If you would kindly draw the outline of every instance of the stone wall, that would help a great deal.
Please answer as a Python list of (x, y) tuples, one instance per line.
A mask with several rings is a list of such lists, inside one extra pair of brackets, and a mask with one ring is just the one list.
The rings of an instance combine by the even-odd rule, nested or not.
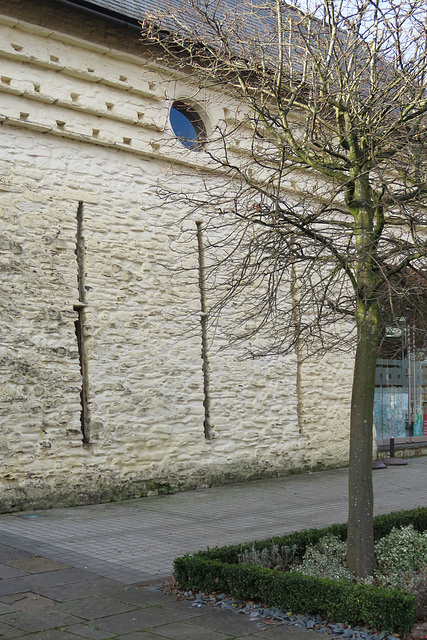
[[(292, 472), (301, 469), (343, 465), (347, 459), (349, 381), (352, 363), (333, 356), (304, 366), (294, 356), (258, 361), (242, 361), (235, 350), (217, 351), (214, 340), (209, 355), (210, 395), (213, 438), (204, 438), (204, 389), (202, 372), (196, 230), (194, 226), (194, 259), (190, 269), (177, 270), (173, 244), (180, 231), (180, 212), (158, 199), (157, 186), (175, 166), (191, 168), (197, 160), (173, 138), (167, 118), (171, 101), (193, 91), (178, 74), (156, 68), (152, 60), (144, 58), (134, 30), (77, 10), (63, 9), (62, 3), (6, 0), (0, 14), (0, 123), (0, 289), (0, 401), (1, 509), (8, 510), (101, 501)], [(207, 110), (212, 120), (222, 113), (217, 104)]]

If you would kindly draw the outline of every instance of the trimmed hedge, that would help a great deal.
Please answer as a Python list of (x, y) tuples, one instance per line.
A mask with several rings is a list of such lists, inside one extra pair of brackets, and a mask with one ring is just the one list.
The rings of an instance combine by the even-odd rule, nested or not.
[[(262, 601), (270, 606), (275, 606), (294, 613), (319, 614), (331, 622), (341, 622), (351, 626), (366, 625), (375, 629), (384, 629), (390, 633), (404, 633), (413, 626), (415, 618), (415, 596), (402, 591), (342, 581), (336, 581), (293, 573), (281, 572), (261, 567), (238, 564), (238, 555), (254, 545), (258, 550), (276, 544), (283, 546), (296, 547), (297, 556), (302, 557), (308, 544), (316, 544), (324, 535), (333, 534), (345, 541), (347, 530), (347, 524), (335, 524), (325, 528), (305, 530), (287, 535), (243, 545), (235, 545), (203, 551), (175, 559), (175, 578), (181, 587), (208, 592), (223, 591), (237, 598)], [(397, 528), (411, 524), (421, 532), (427, 530), (427, 507), (374, 517), (374, 535), (376, 540), (389, 533), (393, 527)]]

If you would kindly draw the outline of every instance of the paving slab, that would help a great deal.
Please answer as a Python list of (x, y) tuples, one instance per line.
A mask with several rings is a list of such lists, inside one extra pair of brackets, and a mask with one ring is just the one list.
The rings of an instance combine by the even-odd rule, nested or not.
[(179, 622), (172, 624), (158, 626), (155, 630), (157, 640), (159, 640), (159, 634), (162, 637), (173, 640), (200, 640), (201, 636), (205, 640), (225, 640), (230, 637), (231, 633), (225, 633), (207, 629), (200, 630), (200, 627), (184, 622)]
[(5, 623), (0, 621), (0, 629), (2, 633), (2, 640), (13, 640), (18, 637), (22, 636), (23, 632), (23, 630), (16, 627), (13, 627)]
[(23, 593), (31, 590), (31, 583), (27, 582), (19, 577), (15, 578), (5, 579), (0, 580), (0, 597), (11, 594), (16, 593)]
[(65, 569), (69, 568), (69, 566), (54, 560), (45, 558), (38, 556), (31, 557), (14, 559), (8, 563), (10, 566), (31, 574), (35, 574), (53, 571), (56, 570)]
[(135, 605), (117, 601), (103, 596), (90, 596), (82, 599), (67, 601), (60, 604), (56, 607), (58, 610), (67, 612), (88, 620), (98, 619), (103, 617), (107, 617), (113, 615), (133, 611), (137, 608)]
[(93, 625), (85, 624), (75, 625), (67, 626), (67, 632), (71, 633), (77, 636), (74, 640), (78, 640), (78, 637), (88, 639), (89, 640), (107, 640), (114, 637), (114, 634), (110, 633), (106, 631), (94, 628)]
[(165, 599), (165, 595), (157, 589), (153, 587), (129, 586), (120, 585), (121, 589), (116, 592), (114, 596), (117, 600), (140, 607), (158, 605), (164, 605), (166, 601), (168, 605), (175, 601), (171, 598)]
[[(135, 632), (121, 636), (121, 640), (161, 640), (166, 636), (160, 636), (157, 634), (149, 631), (145, 632), (141, 631), (139, 632)], [(200, 638), (200, 640), (204, 640), (204, 638)]]
[(8, 613), (12, 613), (12, 612), (16, 611), (16, 608), (12, 606), (10, 606), (2, 602), (0, 602), (0, 615)]
[(42, 631), (41, 633), (32, 634), (30, 635), (20, 636), (15, 640), (76, 640), (77, 636), (67, 632), (60, 629), (51, 629), (53, 630)]
[(62, 602), (88, 597), (88, 595), (101, 595), (114, 597), (123, 590), (126, 590), (126, 585), (122, 584), (117, 581), (99, 576), (95, 578), (80, 581), (76, 583), (49, 587), (38, 585), (33, 585), (33, 591), (36, 589), (37, 593), (56, 600)]
[(208, 608), (206, 612), (201, 616), (193, 620), (192, 624), (197, 627), (204, 629), (209, 629), (233, 635), (245, 632), (254, 634), (258, 630), (257, 625), (261, 624), (262, 628), (266, 628), (260, 622), (252, 619), (248, 616), (234, 613), (234, 612)]
[(76, 624), (80, 622), (84, 622), (83, 618), (78, 618), (67, 613), (64, 613), (53, 608), (41, 609), (30, 611), (21, 611), (10, 613), (0, 616), (0, 630), (3, 623), (24, 631), (30, 631), (33, 633), (57, 627), (63, 627), (69, 624)]
[(185, 617), (190, 618), (192, 614), (181, 612), (175, 612), (165, 608), (156, 606), (133, 611), (129, 614), (124, 613), (94, 620), (93, 623), (94, 627), (108, 631), (120, 635), (134, 631), (152, 630), (154, 628), (166, 623), (181, 621)]
[(9, 564), (0, 563), (0, 579), (12, 578), (21, 576), (26, 575), (26, 572), (22, 570), (9, 565)]
[(20, 548), (17, 548), (13, 542), (12, 545), (6, 545), (0, 543), (0, 562), (4, 562), (6, 564), (11, 564), (15, 559), (24, 558), (29, 558), (32, 554)]
[[(8, 605), (9, 612), (18, 611), (24, 611), (33, 609), (49, 607), (55, 605), (55, 600), (47, 598), (33, 592), (24, 592), (24, 593), (5, 595), (0, 598), (1, 603), (4, 603), (4, 606)], [(0, 613), (7, 613), (1, 610), (2, 604), (0, 604)]]
[[(89, 577), (88, 572), (80, 569), (70, 567), (66, 569), (38, 573), (26, 576), (26, 580), (29, 584), (45, 586), (47, 587), (54, 586), (62, 586), (80, 582), (81, 581), (86, 581)], [(91, 574), (94, 579), (98, 576)]]
[(84, 622), (82, 618), (63, 612), (57, 610), (54, 608), (48, 608), (36, 610), (15, 612), (11, 614), (5, 614), (0, 616), (0, 630), (4, 624), (25, 631), (33, 633), (73, 624)]

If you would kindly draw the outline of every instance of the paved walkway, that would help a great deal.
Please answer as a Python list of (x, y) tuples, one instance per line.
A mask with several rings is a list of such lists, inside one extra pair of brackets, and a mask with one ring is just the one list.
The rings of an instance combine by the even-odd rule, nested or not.
[[(347, 469), (327, 471), (110, 504), (0, 515), (0, 629), (4, 639), (63, 640), (122, 638), (128, 640), (225, 640), (229, 638), (301, 639), (319, 640), (317, 634), (288, 627), (270, 628), (244, 616), (204, 607), (196, 610), (188, 601), (176, 601), (145, 584), (171, 575), (173, 557), (205, 547), (263, 538), (307, 527), (316, 527), (347, 520)], [(392, 467), (374, 472), (376, 514), (427, 504), (427, 458), (411, 459), (407, 466)]]

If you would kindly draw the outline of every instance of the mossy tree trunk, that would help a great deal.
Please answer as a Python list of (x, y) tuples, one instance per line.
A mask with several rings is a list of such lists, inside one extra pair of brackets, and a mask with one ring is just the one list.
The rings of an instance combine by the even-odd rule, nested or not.
[(351, 406), (349, 472), (349, 500), (347, 554), (347, 565), (357, 576), (364, 577), (373, 573), (375, 566), (373, 531), (373, 503), (372, 460), (373, 438), (373, 410), (375, 386), (375, 374), (379, 326), (379, 311), (377, 303), (366, 305), (359, 303), (356, 316), (358, 340), (356, 351)]
[[(347, 196), (347, 204), (354, 218), (355, 258), (355, 277), (353, 283), (355, 290), (355, 320), (357, 336), (351, 404), (350, 427), (348, 527), (347, 540), (347, 567), (359, 577), (365, 577), (372, 574), (375, 568), (373, 529), (373, 513), (374, 505), (372, 467), (373, 437), (373, 417), (375, 386), (375, 375), (381, 320), (381, 315), (378, 300), (379, 271), (378, 267), (377, 246), (383, 223), (382, 208), (375, 205), (375, 194), (370, 184), (368, 172), (362, 167), (360, 174), (355, 176)], [(355, 142), (350, 151), (356, 161), (360, 150)]]

